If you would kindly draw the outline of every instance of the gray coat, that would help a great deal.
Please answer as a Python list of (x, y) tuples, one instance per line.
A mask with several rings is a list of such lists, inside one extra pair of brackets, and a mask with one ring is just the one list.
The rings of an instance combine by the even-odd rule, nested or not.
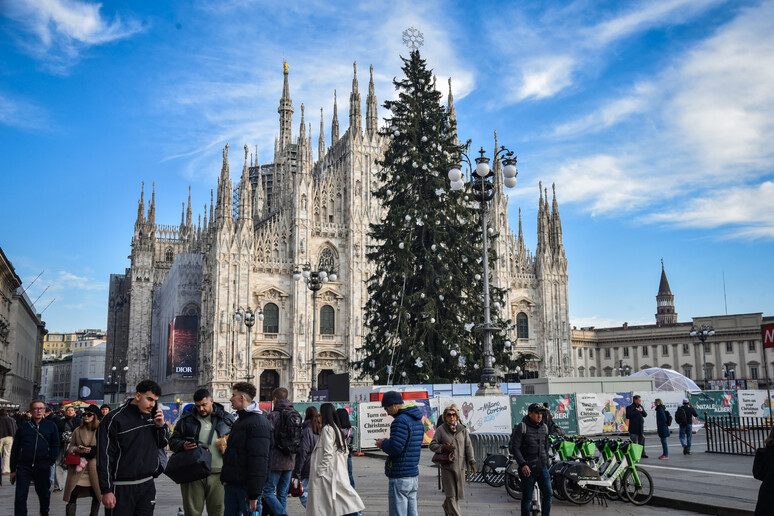
[[(455, 462), (448, 464), (441, 464), (441, 473), (444, 486), (448, 483), (452, 485), (456, 484), (457, 499), (464, 499), (465, 470), (468, 465), (475, 462), (473, 447), (468, 430), (460, 423), (456, 424), (457, 432), (452, 432), (448, 424), (444, 423), (436, 428), (434, 436), (429, 446), (430, 450), (437, 453), (442, 452), (441, 448), (442, 444), (454, 444), (455, 448)], [(444, 489), (447, 493), (451, 490)]]

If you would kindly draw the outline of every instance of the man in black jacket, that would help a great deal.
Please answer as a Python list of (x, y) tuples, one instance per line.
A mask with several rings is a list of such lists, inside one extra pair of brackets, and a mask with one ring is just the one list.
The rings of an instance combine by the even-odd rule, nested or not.
[[(17, 430), (17, 424), (13, 417), (8, 415), (6, 409), (0, 409), (0, 462), (2, 465), (2, 475), (10, 474), (10, 453), (14, 437)], [(2, 485), (1, 480), (0, 485)]]
[(148, 516), (153, 514), (155, 502), (155, 488), (154, 477), (159, 465), (159, 450), (167, 446), (169, 431), (164, 421), (163, 412), (158, 409), (157, 402), (161, 394), (161, 388), (152, 380), (144, 380), (137, 385), (135, 396), (103, 418), (97, 430), (97, 470), (103, 503), (106, 509), (106, 516)]
[(687, 455), (691, 454), (691, 445), (693, 429), (692, 425), (694, 417), (698, 418), (698, 414), (693, 406), (691, 406), (688, 398), (684, 398), (682, 402), (682, 406), (677, 409), (675, 413), (675, 420), (679, 425), (679, 439), (683, 448), (683, 452)]
[(233, 394), (230, 400), (233, 408), (237, 410), (238, 418), (231, 429), (221, 471), (221, 479), (225, 487), (225, 507), (224, 516), (237, 516), (241, 514), (250, 514), (259, 508), (258, 502), (270, 472), (271, 450), (273, 443), (271, 426), (268, 420), (261, 414), (257, 403), (253, 400), (256, 394), (255, 386), (247, 382), (238, 382), (232, 388)]
[(532, 403), (528, 408), (528, 413), (523, 418), (521, 423), (515, 425), (512, 432), (509, 448), (518, 465), (522, 489), (521, 510), (522, 516), (529, 516), (535, 482), (539, 483), (541, 492), (542, 514), (546, 516), (550, 516), (551, 500), (553, 493), (548, 470), (549, 452), (548, 428), (542, 421), (543, 407), (536, 403)]
[(200, 446), (209, 449), (211, 456), (210, 475), (206, 478), (180, 484), (185, 516), (201, 516), (206, 503), (208, 515), (215, 516), (222, 515), (224, 504), (224, 488), (220, 478), (223, 461), (223, 457), (216, 444), (217, 439), (226, 435), (231, 431), (234, 419), (230, 414), (226, 413), (222, 405), (214, 402), (209, 391), (205, 389), (199, 389), (193, 394), (194, 405), (182, 413), (170, 438), (169, 447), (175, 453), (186, 453)]
[(49, 515), (50, 493), (50, 470), (58, 455), (60, 441), (58, 429), (52, 421), (44, 418), (45, 404), (39, 400), (35, 400), (30, 403), (31, 419), (21, 424), (16, 432), (11, 451), (10, 464), (10, 480), (12, 484), (18, 480), (15, 495), (14, 514), (18, 516), (27, 516), (26, 500), (28, 496), (30, 483), (34, 482), (39, 501), (41, 515)]
[[(626, 416), (629, 421), (628, 430), (631, 442), (645, 446), (644, 445), (645, 440), (644, 435), (644, 418), (648, 416), (641, 404), (641, 398), (638, 394), (632, 397), (633, 403), (626, 407)], [(643, 448), (642, 458), (648, 458), (648, 457)]]

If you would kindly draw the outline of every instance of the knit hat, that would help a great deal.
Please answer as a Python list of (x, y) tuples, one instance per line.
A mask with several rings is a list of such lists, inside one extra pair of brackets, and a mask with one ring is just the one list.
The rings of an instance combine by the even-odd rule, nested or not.
[(684, 404), (689, 404), (689, 400), (688, 398), (684, 398), (682, 402)]
[(90, 404), (85, 408), (85, 412), (89, 412), (93, 413), (98, 420), (101, 420), (102, 416), (102, 414), (98, 406), (94, 404)]
[(387, 391), (383, 396), (381, 401), (382, 407), (386, 407), (395, 404), (403, 404), (404, 401), (400, 393), (396, 391)]

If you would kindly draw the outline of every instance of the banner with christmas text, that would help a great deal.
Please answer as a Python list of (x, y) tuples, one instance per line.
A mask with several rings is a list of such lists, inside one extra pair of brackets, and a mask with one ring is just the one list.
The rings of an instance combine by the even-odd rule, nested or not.
[(533, 403), (537, 403), (541, 406), (548, 402), (552, 417), (557, 426), (566, 434), (570, 435), (574, 435), (578, 433), (578, 428), (576, 416), (576, 405), (575, 394), (553, 394), (549, 395), (514, 395), (510, 396), (511, 413), (511, 425), (519, 424), (527, 413), (528, 407)]

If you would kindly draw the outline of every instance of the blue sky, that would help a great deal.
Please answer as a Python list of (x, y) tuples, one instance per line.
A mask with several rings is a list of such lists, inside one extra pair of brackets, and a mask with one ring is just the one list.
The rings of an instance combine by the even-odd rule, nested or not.
[(373, 64), (379, 103), (395, 94), (390, 79), (400, 73), (401, 31), (413, 25), (425, 35), (422, 51), (445, 93), (447, 77), (452, 77), (461, 137), (491, 150), (496, 129), (500, 143), (517, 151), (520, 183), (510, 193), (512, 227), (522, 207), (528, 246), (534, 250), (538, 183), (556, 183), (569, 265), (571, 322), (576, 326), (652, 323), (663, 256), (680, 319), (724, 313), (723, 274), (729, 313), (773, 312), (774, 193), (774, 2), (691, 0), (608, 2), (348, 2), (91, 2), (76, 0), (20, 0), (0, 3), (0, 167), (4, 195), (0, 244), (25, 282), (46, 271), (30, 291), (39, 309), (56, 299), (43, 316), (51, 332), (105, 326), (109, 273), (124, 272), (141, 183), (156, 182), (157, 222), (177, 225), (190, 183), (195, 211), (201, 211), (217, 181), (223, 144), (258, 146), (259, 161), (270, 161), (278, 124), (277, 105), (282, 92), (282, 57), (288, 59), (297, 133), (302, 102), (316, 142), (322, 106), (328, 142), (334, 89), (338, 90), (340, 120), (346, 125), (353, 61), (358, 61), (361, 93), (365, 99), (368, 65)]

